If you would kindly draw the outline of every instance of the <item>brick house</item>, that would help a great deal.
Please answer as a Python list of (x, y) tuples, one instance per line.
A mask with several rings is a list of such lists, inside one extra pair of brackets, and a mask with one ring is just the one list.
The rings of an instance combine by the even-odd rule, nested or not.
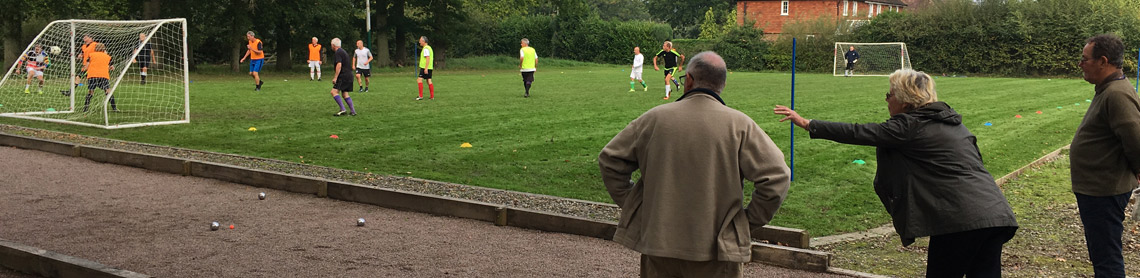
[(737, 25), (743, 25), (746, 20), (751, 20), (755, 22), (754, 27), (762, 28), (766, 34), (781, 34), (785, 23), (803, 19), (813, 19), (823, 16), (832, 16), (853, 25), (858, 25), (885, 11), (900, 11), (908, 5), (901, 0), (737, 0)]

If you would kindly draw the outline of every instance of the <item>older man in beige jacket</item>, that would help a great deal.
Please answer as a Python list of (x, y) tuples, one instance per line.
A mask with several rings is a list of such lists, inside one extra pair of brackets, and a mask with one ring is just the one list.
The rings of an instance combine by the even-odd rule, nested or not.
[[(714, 52), (704, 52), (695, 56), (688, 65), (684, 95), (675, 102), (655, 107), (633, 121), (606, 145), (598, 158), (604, 182), (612, 198), (622, 210), (614, 241), (641, 253), (641, 277), (742, 277), (742, 263), (750, 260), (750, 234), (770, 221), (786, 196), (789, 185), (789, 171), (782, 153), (761, 128), (745, 114), (726, 106), (719, 96), (725, 85), (727, 73), (723, 59)], [(746, 208), (743, 203), (743, 179), (756, 183), (751, 202)], [(630, 181), (632, 172), (641, 170), (641, 177), (635, 184)]]

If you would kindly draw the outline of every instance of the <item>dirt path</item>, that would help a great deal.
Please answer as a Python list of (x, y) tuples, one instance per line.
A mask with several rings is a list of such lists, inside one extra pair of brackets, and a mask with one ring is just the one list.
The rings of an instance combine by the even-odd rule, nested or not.
[[(637, 275), (638, 255), (612, 242), (586, 237), (494, 226), (484, 222), (404, 212), (298, 194), (263, 189), (200, 178), (159, 173), (128, 167), (98, 163), (84, 159), (0, 146), (0, 237), (72, 256), (89, 259), (115, 267), (161, 277), (630, 277)], [(747, 265), (748, 277), (843, 277), (782, 269), (760, 264)], [(223, 230), (209, 231), (211, 220), (223, 224)], [(365, 218), (368, 225), (356, 228), (354, 219)], [(263, 201), (256, 198), (258, 192), (267, 192), (268, 198)]]

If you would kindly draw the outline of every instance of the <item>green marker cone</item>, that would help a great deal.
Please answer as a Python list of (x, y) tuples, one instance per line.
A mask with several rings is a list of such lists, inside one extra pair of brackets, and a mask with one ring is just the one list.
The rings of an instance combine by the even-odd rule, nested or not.
[(1084, 101), (1088, 102), (1091, 102), (1091, 99), (1087, 99)]
[(53, 108), (47, 108), (46, 111), (51, 112), (57, 111)]
[(1057, 109), (1063, 109), (1063, 106), (1058, 106)]
[(852, 163), (859, 165), (864, 165), (866, 162), (864, 160), (858, 159), (856, 161), (855, 159)]

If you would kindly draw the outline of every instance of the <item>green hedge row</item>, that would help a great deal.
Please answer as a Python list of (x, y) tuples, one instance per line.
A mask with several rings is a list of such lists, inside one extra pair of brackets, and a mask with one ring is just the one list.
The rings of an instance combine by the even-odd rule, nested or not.
[(906, 42), (914, 68), (934, 73), (976, 73), (1017, 76), (1028, 75), (1073, 75), (1079, 73), (1077, 65), (1085, 39), (1096, 34), (1114, 33), (1126, 40), (1125, 71), (1135, 73), (1137, 48), (1140, 44), (1140, 5), (1137, 1), (1121, 0), (1089, 0), (985, 1), (978, 3), (967, 0), (951, 0), (918, 12), (880, 15), (866, 25), (856, 30), (852, 40), (864, 42)]
[(536, 15), (534, 16), (510, 16), (499, 22), (478, 19), (474, 20), (480, 27), (464, 34), (458, 41), (472, 42), (452, 48), (453, 53), (458, 57), (494, 55), (517, 55), (520, 38), (527, 38), (540, 56), (591, 62), (624, 64), (632, 62), (632, 48), (638, 46), (644, 49), (657, 49), (663, 41), (672, 37), (672, 29), (666, 24), (643, 21), (615, 21), (603, 20), (595, 16), (572, 22), (559, 22), (557, 17)]

